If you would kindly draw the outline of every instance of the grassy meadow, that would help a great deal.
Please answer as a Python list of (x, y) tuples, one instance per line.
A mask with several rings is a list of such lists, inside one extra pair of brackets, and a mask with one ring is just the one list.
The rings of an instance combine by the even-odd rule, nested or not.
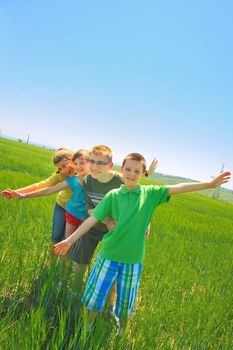
[[(192, 193), (172, 197), (169, 203), (159, 207), (153, 217), (150, 236), (147, 243), (147, 254), (145, 259), (136, 311), (129, 323), (127, 335), (118, 342), (115, 337), (116, 331), (114, 324), (107, 319), (105, 314), (98, 319), (96, 331), (89, 348), (98, 349), (119, 349), (154, 350), (159, 349), (194, 350), (215, 349), (224, 350), (233, 348), (233, 280), (232, 276), (233, 258), (233, 205)], [(60, 258), (52, 260), (49, 251), (52, 222), (52, 214), (56, 195), (23, 201), (0, 199), (0, 349), (36, 350), (47, 349), (68, 350), (83, 349), (86, 341), (85, 327), (86, 317), (78, 296), (73, 293), (73, 271), (68, 271), (65, 279)], [(0, 190), (7, 188), (19, 188), (47, 178), (54, 170), (52, 163), (52, 151), (42, 148), (0, 138)], [(148, 177), (143, 183), (151, 183)]]

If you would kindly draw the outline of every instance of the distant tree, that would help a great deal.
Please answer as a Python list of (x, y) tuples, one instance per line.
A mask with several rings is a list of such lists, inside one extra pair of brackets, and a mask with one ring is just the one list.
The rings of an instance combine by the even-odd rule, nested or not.
[(18, 139), (18, 142), (23, 142), (23, 140), (22, 139)]

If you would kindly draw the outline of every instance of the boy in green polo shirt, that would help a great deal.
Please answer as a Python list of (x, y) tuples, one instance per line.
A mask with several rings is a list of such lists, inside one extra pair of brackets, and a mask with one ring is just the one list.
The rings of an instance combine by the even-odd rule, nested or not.
[(90, 276), (83, 296), (82, 301), (89, 311), (89, 316), (90, 326), (95, 321), (96, 313), (103, 310), (109, 293), (116, 280), (117, 282), (117, 299), (115, 312), (121, 323), (121, 329), (124, 329), (127, 320), (131, 315), (133, 311), (137, 296), (142, 265), (145, 253), (145, 232), (153, 214), (154, 209), (159, 205), (168, 201), (171, 195), (217, 187), (218, 186), (229, 181), (230, 177), (230, 172), (225, 172), (210, 180), (205, 182), (193, 183), (181, 183), (176, 185), (162, 186), (151, 185), (147, 186), (140, 185), (139, 183), (145, 172), (146, 164), (144, 157), (137, 153), (131, 153), (123, 160), (122, 171), (124, 183), (120, 188), (110, 191), (92, 212), (90, 217), (67, 239), (55, 245), (55, 254), (64, 256), (71, 247), (73, 243), (87, 232), (97, 223), (103, 220), (110, 215), (117, 223), (115, 228), (104, 236), (99, 255)]

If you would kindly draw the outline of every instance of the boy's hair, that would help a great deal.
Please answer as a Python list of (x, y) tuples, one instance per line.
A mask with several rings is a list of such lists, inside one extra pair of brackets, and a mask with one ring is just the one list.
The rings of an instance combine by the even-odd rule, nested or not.
[(83, 158), (87, 160), (89, 160), (89, 151), (84, 149), (81, 149), (77, 151), (73, 154), (72, 161), (74, 161), (79, 158)]
[(98, 146), (94, 146), (90, 151), (90, 155), (92, 153), (95, 155), (100, 155), (107, 156), (110, 164), (112, 161), (112, 151), (108, 146), (104, 145), (96, 145)]
[(74, 152), (70, 150), (63, 148), (58, 149), (54, 154), (53, 157), (53, 161), (54, 165), (55, 165), (64, 160), (72, 160), (72, 159)]
[(145, 159), (141, 154), (137, 153), (132, 153), (128, 155), (124, 158), (122, 165), (122, 167), (124, 166), (127, 160), (132, 160), (141, 162), (143, 167), (143, 172), (146, 172), (146, 161)]

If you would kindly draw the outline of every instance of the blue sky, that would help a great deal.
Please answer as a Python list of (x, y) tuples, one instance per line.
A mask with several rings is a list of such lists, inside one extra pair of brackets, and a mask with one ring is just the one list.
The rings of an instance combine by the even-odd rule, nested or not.
[[(72, 149), (89, 148), (100, 143), (109, 145), (113, 151), (115, 163), (121, 163), (124, 155), (135, 151), (144, 154), (148, 163), (155, 156), (159, 161), (158, 172), (202, 180), (218, 173), (223, 163), (227, 169), (233, 171), (233, 39), (233, 1), (168, 1), (141, 1), (133, 0), (104, 1), (54, 0), (26, 1), (0, 0), (0, 129), (3, 134), (25, 139), (30, 135), (30, 141), (56, 147), (65, 146)], [(225, 187), (233, 189), (233, 181)]]

